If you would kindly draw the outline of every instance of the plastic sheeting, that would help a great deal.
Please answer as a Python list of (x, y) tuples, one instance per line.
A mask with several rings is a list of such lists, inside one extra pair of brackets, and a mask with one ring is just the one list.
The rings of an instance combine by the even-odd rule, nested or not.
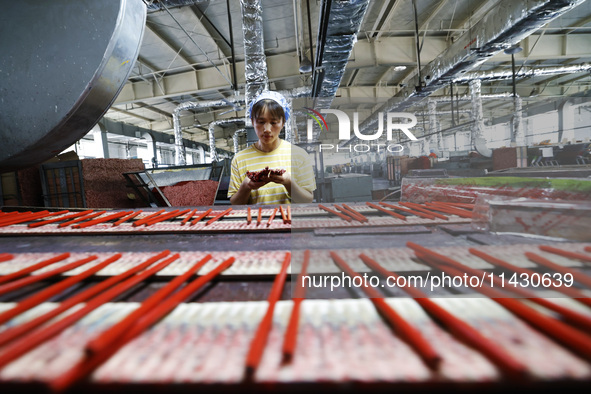
[(462, 178), (421, 178), (423, 179), (405, 177), (402, 182), (401, 191), (401, 201), (420, 203), (435, 201), (447, 202), (474, 203), (479, 196), (498, 196), (521, 197), (533, 199), (539, 199), (571, 201), (591, 201), (591, 180), (563, 178), (554, 178), (496, 177)]
[(549, 201), (521, 198), (480, 196), (477, 200), (473, 215), (473, 228), (480, 230), (501, 233), (516, 233), (563, 238), (580, 241), (591, 241), (591, 203), (587, 201)]

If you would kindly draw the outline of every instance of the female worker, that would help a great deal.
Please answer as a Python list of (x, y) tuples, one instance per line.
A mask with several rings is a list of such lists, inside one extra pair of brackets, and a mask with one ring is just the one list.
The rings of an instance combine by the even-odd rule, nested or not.
[[(289, 119), (290, 109), (286, 99), (280, 93), (269, 91), (264, 91), (252, 101), (250, 109), (250, 117), (257, 136), (258, 141), (235, 155), (232, 161), (230, 182), (228, 194), (231, 204), (283, 204), (292, 202), (299, 203), (312, 202), (314, 191), (316, 187), (314, 175), (308, 155), (305, 150), (279, 138), (280, 132)], [(246, 176), (247, 170), (252, 172), (264, 170), (266, 166), (273, 170), (280, 169), (286, 170), (282, 175), (269, 175), (259, 182), (255, 182)]]

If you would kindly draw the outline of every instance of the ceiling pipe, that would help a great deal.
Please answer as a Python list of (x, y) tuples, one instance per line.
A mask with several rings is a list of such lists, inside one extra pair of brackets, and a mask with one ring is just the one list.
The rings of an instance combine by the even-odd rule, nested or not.
[(233, 135), (233, 144), (234, 154), (238, 153), (239, 149), (239, 138), (241, 134), (245, 134), (247, 129), (243, 128), (235, 131)]
[(214, 100), (199, 102), (185, 102), (180, 104), (174, 109), (173, 114), (174, 139), (175, 143), (175, 165), (179, 166), (186, 165), (185, 154), (185, 148), (183, 144), (182, 132), (180, 120), (180, 112), (193, 109), (211, 108), (215, 108), (242, 105), (245, 101), (236, 99), (225, 99), (223, 100)]
[(315, 68), (312, 85), (312, 97), (319, 97), (315, 104), (315, 108), (329, 108), (343, 77), (362, 22), (368, 8), (369, 0), (342, 0), (336, 1), (324, 0), (322, 4), (321, 19), (317, 42)]
[(293, 144), (295, 142), (293, 136), (293, 131), (294, 127), (297, 128), (296, 121), (296, 117), (293, 112), (293, 99), (304, 97), (309, 97), (311, 94), (311, 87), (302, 87), (296, 88), (286, 91), (277, 91), (285, 97), (289, 104), (292, 109), (292, 115), (289, 120), (284, 126), (285, 136), (284, 135), (285, 140)]
[(208, 130), (210, 146), (210, 157), (213, 163), (219, 161), (219, 159), (216, 148), (215, 129), (216, 125), (217, 126), (232, 124), (238, 124), (244, 126), (245, 122), (244, 118), (231, 118), (229, 119), (225, 119), (214, 121), (209, 124)]
[(514, 112), (512, 120), (512, 135), (511, 142), (518, 146), (525, 146), (525, 140), (524, 131), (522, 125), (523, 112), (522, 109), (522, 98), (516, 94), (513, 98), (514, 104)]
[[(480, 94), (481, 99), (485, 100), (489, 100), (509, 98), (513, 96), (512, 93), (498, 93), (494, 94)], [(436, 97), (430, 97), (429, 100), (432, 100), (438, 103), (449, 102), (453, 99), (449, 98), (451, 97), (440, 96)], [(464, 95), (464, 96), (453, 98), (454, 101), (472, 101), (471, 95)]]
[[(524, 67), (515, 73), (515, 78), (527, 78), (560, 74), (570, 74), (582, 72), (587, 72), (591, 70), (591, 63), (584, 63), (582, 64), (565, 66), (549, 67)], [(472, 80), (478, 79), (482, 81), (505, 80), (512, 79), (513, 75), (512, 71), (497, 71), (495, 72), (477, 72), (464, 74), (454, 79), (454, 83), (468, 82)]]
[(438, 129), (437, 108), (437, 102), (433, 100), (428, 100), (429, 131), (433, 134), (429, 139), (429, 149), (438, 149), (439, 143), (439, 136), (437, 132), (439, 128)]
[[(512, 47), (551, 21), (585, 2), (585, 0), (530, 0), (526, 2), (520, 2), (512, 0), (501, 0), (495, 8), (489, 12), (469, 30), (460, 37), (445, 51), (421, 70), (421, 75), (425, 78), (424, 85), (420, 90), (414, 89), (421, 84), (415, 79), (414, 83), (410, 83), (377, 110), (360, 125), (361, 131), (372, 130), (379, 120), (379, 113), (390, 112), (401, 112), (438, 90), (446, 86), (464, 73), (482, 64), (491, 57), (503, 50)], [(340, 144), (346, 145), (352, 142), (356, 137), (351, 139)]]
[[(243, 23), (242, 27), (244, 40), (245, 66), (245, 77), (246, 81), (245, 92), (245, 99), (247, 110), (251, 101), (263, 91), (268, 89), (268, 78), (266, 58), (264, 51), (264, 44), (262, 14), (263, 13), (261, 0), (240, 0)], [(248, 109), (245, 114), (248, 117)], [(244, 120), (248, 123), (248, 119)]]
[(470, 83), (470, 91), (472, 99), (472, 117), (473, 121), (472, 128), (471, 137), (475, 150), (484, 157), (492, 157), (492, 150), (488, 148), (486, 140), (484, 136), (484, 128), (485, 128), (482, 102), (481, 95), (481, 80), (472, 80)]

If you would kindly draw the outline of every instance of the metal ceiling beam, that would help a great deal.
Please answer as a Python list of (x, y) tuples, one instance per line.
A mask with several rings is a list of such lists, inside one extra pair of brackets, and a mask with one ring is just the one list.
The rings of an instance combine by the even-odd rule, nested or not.
[(196, 70), (196, 68), (191, 64), (193, 63), (183, 52), (183, 47), (179, 47), (175, 45), (170, 41), (170, 37), (163, 32), (156, 29), (154, 22), (150, 20), (150, 16), (148, 15), (146, 26), (149, 30), (174, 52), (184, 61), (187, 63), (187, 67), (190, 67)]
[(436, 6), (435, 8), (428, 16), (423, 22), (419, 28), (419, 31), (423, 32), (427, 29), (429, 24), (433, 19), (443, 8), (446, 4), (448, 0), (440, 0), (440, 1)]
[(467, 2), (470, 4), (476, 4), (475, 10), (471, 11), (469, 16), (452, 27), (456, 32), (451, 35), (453, 42), (466, 31), (473, 27), (477, 22), (497, 4), (501, 0), (485, 0), (487, 1), (475, 2)]
[(155, 120), (153, 119), (151, 119), (134, 113), (128, 110), (124, 110), (113, 106), (109, 109), (109, 111), (111, 110), (120, 113), (143, 120), (147, 122), (151, 122)]
[[(372, 28), (372, 31), (376, 33), (374, 33), (373, 38), (376, 40), (380, 39), (383, 33), (383, 27), (387, 25), (395, 14), (397, 9), (402, 2), (402, 0), (389, 0), (383, 4), (375, 24)], [(376, 6), (380, 2), (375, 2)]]
[(158, 108), (140, 101), (136, 103), (139, 109), (140, 108), (145, 109), (156, 113), (172, 120), (172, 114), (168, 112), (162, 110)]
[[(189, 7), (199, 21), (203, 28), (210, 34), (211, 38), (215, 43), (219, 49), (226, 58), (230, 58), (231, 56), (230, 49), (231, 51), (231, 43), (223, 35), (215, 25), (209, 19), (203, 11), (196, 6)], [(224, 46), (220, 45), (220, 41), (226, 45)]]
[(564, 34), (569, 34), (576, 31), (578, 27), (579, 28), (591, 23), (591, 16), (586, 17), (580, 20), (574, 24), (570, 25), (568, 29), (562, 32)]
[(139, 74), (135, 75), (131, 74), (130, 78), (136, 78), (134, 77), (140, 78), (144, 78), (144, 74), (145, 73), (141, 72), (141, 67), (145, 67), (147, 68), (153, 73), (152, 75), (155, 79), (155, 72), (158, 68), (152, 64), (146, 59), (140, 55), (137, 60), (136, 62), (139, 63), (138, 68), (140, 72)]
[[(117, 98), (115, 104), (129, 103), (154, 99), (160, 99), (198, 93), (216, 92), (230, 88), (226, 80), (220, 76), (212, 66), (208, 68), (171, 75), (164, 76), (161, 80), (163, 91), (155, 84), (143, 81), (129, 82), (126, 84)], [(270, 70), (269, 77), (269, 81), (282, 80), (288, 78), (301, 79), (298, 62), (294, 60), (294, 55), (283, 54), (282, 55), (268, 56), (267, 61)], [(240, 62), (236, 64), (238, 72), (238, 83), (244, 83), (244, 62)]]

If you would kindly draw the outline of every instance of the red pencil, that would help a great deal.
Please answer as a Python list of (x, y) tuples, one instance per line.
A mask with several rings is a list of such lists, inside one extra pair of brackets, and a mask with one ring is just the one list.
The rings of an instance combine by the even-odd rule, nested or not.
[(165, 211), (166, 210), (162, 209), (158, 211), (149, 215), (144, 218), (137, 220), (133, 223), (133, 226), (136, 227), (141, 225), (149, 221), (153, 218), (157, 217)]
[(346, 222), (351, 222), (353, 219), (349, 216), (342, 214), (327, 207), (321, 204), (318, 204), (318, 207), (323, 210), (339, 217), (342, 219), (348, 221)]
[[(505, 293), (490, 287), (486, 286), (479, 287), (475, 285), (475, 290), (490, 297), (494, 301), (500, 304), (511, 312), (550, 337), (589, 360), (591, 360), (591, 338), (577, 330), (557, 320), (543, 314), (524, 304), (513, 298), (508, 298)], [(436, 268), (454, 276), (462, 276), (466, 273), (453, 267), (454, 260), (435, 252), (414, 243), (408, 241), (407, 246), (414, 250), (418, 257)]]
[(40, 274), (19, 279), (6, 284), (0, 285), (0, 295), (2, 295), (21, 288), (28, 285), (38, 282), (47, 278), (57, 275), (70, 270), (87, 263), (97, 258), (96, 254), (86, 258), (69, 263), (62, 266)]
[(455, 215), (460, 217), (467, 218), (472, 218), (472, 212), (457, 208), (447, 205), (443, 204), (431, 203), (427, 202), (426, 205), (428, 209)]
[[(470, 248), (469, 252), (488, 262), (519, 273), (522, 273), (531, 277), (539, 274), (529, 269), (519, 267), (474, 248)], [(591, 298), (590, 298), (578, 290), (572, 287), (560, 286), (556, 286), (553, 282), (551, 288), (552, 288), (590, 307), (591, 307)]]
[(539, 248), (544, 251), (552, 253), (563, 256), (568, 258), (581, 260), (587, 262), (591, 262), (591, 256), (590, 256), (580, 253), (573, 252), (553, 247), (552, 246), (540, 245)]
[(11, 225), (23, 223), (39, 219), (46, 217), (50, 217), (64, 214), (70, 212), (67, 210), (63, 210), (58, 212), (50, 213), (47, 211), (43, 211), (27, 215), (18, 216), (18, 217), (4, 221), (0, 222), (0, 227), (3, 227)]
[(292, 296), (293, 306), (291, 312), (289, 321), (285, 332), (282, 350), (284, 362), (290, 362), (296, 349), (301, 303), (305, 297), (306, 291), (303, 280), (304, 277), (307, 273), (310, 257), (310, 251), (305, 249), (304, 253), (302, 267), (297, 279), (296, 287), (293, 291), (293, 298)]
[(209, 214), (212, 210), (213, 209), (208, 209), (208, 210), (199, 215), (192, 221), (190, 225), (192, 226), (199, 222), (200, 221)]
[(269, 227), (272, 223), (275, 217), (278, 210), (278, 208), (274, 208), (274, 209), (267, 223), (267, 227)]
[(190, 211), (190, 209), (186, 209), (186, 210), (179, 211), (177, 210), (176, 212), (174, 211), (167, 214), (161, 215), (158, 217), (152, 219), (146, 223), (146, 226), (148, 226), (161, 222), (165, 220), (169, 220), (176, 217), (183, 215), (188, 212)]
[(288, 223), (290, 223), (291, 225), (292, 219), (291, 208), (289, 204), (287, 207), (287, 215)]
[(116, 213), (92, 220), (79, 224), (72, 226), (72, 228), (79, 228), (79, 229), (88, 227), (108, 221), (120, 218), (129, 214), (133, 212), (129, 211), (122, 211), (124, 212), (120, 212)]
[(0, 253), (0, 262), (8, 261), (13, 259), (14, 257), (14, 255), (7, 253)]
[(170, 214), (174, 215), (180, 211), (176, 209), (171, 211), (167, 212), (148, 218), (148, 217), (137, 221), (133, 223), (133, 227), (134, 226), (146, 225), (147, 226), (154, 221), (157, 221), (158, 219), (165, 218), (169, 217)]
[[(584, 328), (591, 331), (591, 318), (583, 314), (570, 309), (544, 298), (541, 298), (531, 291), (524, 288), (505, 283), (499, 277), (489, 274), (487, 275), (484, 271), (468, 267), (450, 258), (445, 257), (442, 261), (458, 270), (474, 277), (483, 278), (487, 277), (487, 281), (492, 280), (494, 287), (502, 288), (506, 291), (528, 299), (548, 309), (558, 313), (566, 320)], [(418, 249), (419, 245), (410, 242), (406, 245), (422, 253), (421, 249)], [(434, 257), (436, 252), (431, 251)]]
[(433, 220), (436, 219), (434, 215), (415, 210), (404, 208), (391, 204), (383, 202), (378, 203), (385, 207), (386, 207), (404, 212), (417, 216)]
[(367, 205), (375, 209), (392, 216), (399, 219), (407, 221), (406, 220), (406, 216), (401, 215), (395, 212), (393, 212), (382, 207), (378, 205), (374, 204), (370, 202), (366, 202), (366, 206)]
[(24, 336), (5, 347), (0, 355), (0, 369), (7, 364), (38, 345), (55, 336), (92, 311), (136, 285), (168, 265), (180, 256), (176, 254), (151, 268), (115, 286), (87, 302), (85, 306), (46, 326), (40, 327), (36, 330)]
[(65, 373), (51, 381), (48, 386), (55, 392), (60, 392), (64, 391), (73, 384), (84, 378), (127, 343), (140, 334), (149, 327), (161, 319), (167, 314), (188, 298), (195, 292), (223, 271), (233, 264), (235, 258), (231, 257), (220, 264), (213, 270), (198, 278), (164, 301), (152, 309), (130, 328), (123, 337), (118, 339), (113, 345), (108, 347), (103, 351), (81, 361)]
[(92, 210), (87, 210), (85, 211), (84, 211), (65, 216), (63, 217), (52, 219), (42, 221), (28, 224), (28, 227), (33, 228), (34, 228), (49, 224), (65, 220), (69, 220), (72, 219), (92, 213), (94, 211)]
[(197, 211), (197, 209), (193, 209), (187, 216), (186, 219), (185, 217), (181, 223), (181, 225), (185, 225), (193, 216)]
[(399, 205), (414, 209), (414, 210), (423, 212), (438, 218), (445, 220), (449, 220), (449, 217), (446, 216), (432, 211), (418, 204), (407, 202), (399, 202)]
[(356, 211), (352, 211), (346, 208), (344, 203), (342, 207), (334, 203), (334, 207), (343, 213), (343, 214), (348, 215), (359, 222), (364, 223), (368, 221), (366, 217), (360, 214)]
[(211, 254), (208, 254), (194, 265), (182, 275), (178, 276), (147, 299), (136, 309), (124, 318), (103, 332), (97, 337), (90, 341), (85, 348), (88, 353), (97, 353), (109, 346), (125, 334), (132, 325), (133, 325), (142, 317), (173, 292), (190, 277), (196, 273), (212, 258)]
[(59, 315), (73, 306), (85, 301), (91, 298), (136, 273), (148, 267), (157, 261), (167, 256), (171, 252), (166, 250), (156, 255), (118, 275), (109, 278), (59, 303), (59, 305), (47, 312), (19, 325), (8, 328), (0, 333), (0, 346), (3, 346), (9, 342), (39, 327), (51, 319)]
[(101, 215), (106, 212), (104, 211), (99, 211), (99, 212), (88, 214), (69, 221), (67, 222), (61, 223), (57, 226), (60, 228), (80, 222), (85, 220), (92, 219)]
[(282, 291), (284, 286), (287, 275), (287, 271), (290, 264), (291, 257), (291, 253), (287, 252), (282, 264), (279, 274), (277, 274), (268, 297), (268, 306), (265, 314), (258, 326), (254, 336), (250, 344), (246, 360), (246, 370), (247, 376), (252, 376), (256, 370), (258, 366), (264, 350), (272, 324), (273, 314), (276, 302), (280, 300)]
[[(481, 352), (503, 371), (506, 375), (518, 378), (523, 378), (527, 373), (527, 369), (523, 364), (516, 360), (508, 353), (491, 340), (484, 336), (476, 329), (434, 302), (424, 293), (420, 290), (407, 284), (401, 287), (406, 293), (413, 297), (418, 304), (428, 313), (445, 326), (456, 338)], [(364, 263), (374, 271), (385, 277), (390, 277), (399, 278), (397, 274), (387, 270), (377, 262), (363, 253), (360, 257)]]
[(66, 259), (70, 257), (70, 253), (63, 253), (30, 266), (7, 275), (1, 276), (0, 279), (0, 284), (3, 283), (8, 282), (21, 277), (42, 268), (46, 266), (62, 260)]
[(71, 276), (34, 294), (18, 303), (17, 305), (12, 308), (0, 313), (0, 324), (4, 324), (9, 320), (51, 298), (52, 297), (61, 293), (70, 287), (94, 274), (120, 258), (122, 254), (118, 253), (106, 259), (102, 262), (86, 270), (79, 274)]
[(575, 281), (585, 285), (587, 287), (591, 288), (591, 277), (580, 271), (576, 269), (559, 265), (539, 255), (530, 252), (526, 252), (525, 255), (531, 260), (538, 264), (546, 267), (558, 272), (565, 274), (571, 274)]
[(356, 210), (344, 203), (342, 203), (342, 207), (344, 208), (356, 216), (363, 222), (369, 222), (369, 219), (358, 211)]
[(127, 216), (122, 218), (114, 223), (113, 226), (113, 227), (118, 226), (123, 223), (129, 220), (134, 218), (143, 212), (144, 211), (140, 210), (138, 211), (133, 213)]
[(262, 207), (259, 207), (258, 212), (257, 222), (257, 226), (261, 224), (262, 218)]
[(433, 203), (447, 205), (454, 207), (467, 209), (468, 210), (473, 210), (475, 206), (475, 204), (465, 203), (445, 202), (441, 202), (433, 201)]
[[(404, 341), (408, 343), (419, 355), (430, 368), (437, 369), (442, 359), (441, 357), (417, 329), (410, 324), (385, 302), (383, 295), (373, 288), (368, 286), (362, 286), (361, 288), (368, 297), (380, 314)], [(331, 250), (330, 255), (334, 262), (347, 276), (364, 278), (360, 274), (351, 269), (349, 265), (339, 256)]]
[(13, 216), (10, 214), (0, 218), (0, 226), (13, 224), (12, 223), (14, 220), (18, 221), (23, 219), (27, 219), (36, 215), (44, 215), (50, 212), (46, 210), (35, 213), (31, 212), (32, 211), (22, 212), (15, 212)]
[(206, 222), (206, 226), (220, 219), (227, 214), (232, 211), (232, 208), (229, 208), (224, 211), (216, 216), (215, 216)]
[(249, 207), (247, 207), (247, 225), (250, 225), (252, 221), (251, 208)]
[(21, 212), (15, 211), (11, 211), (13, 212), (2, 212), (2, 215), (0, 215), (0, 222), (1, 222), (9, 218), (18, 216), (19, 214), (30, 213), (28, 214), (32, 213), (31, 211)]
[(287, 224), (287, 216), (285, 211), (282, 205), (280, 205), (280, 213), (282, 217), (283, 223), (286, 224)]

